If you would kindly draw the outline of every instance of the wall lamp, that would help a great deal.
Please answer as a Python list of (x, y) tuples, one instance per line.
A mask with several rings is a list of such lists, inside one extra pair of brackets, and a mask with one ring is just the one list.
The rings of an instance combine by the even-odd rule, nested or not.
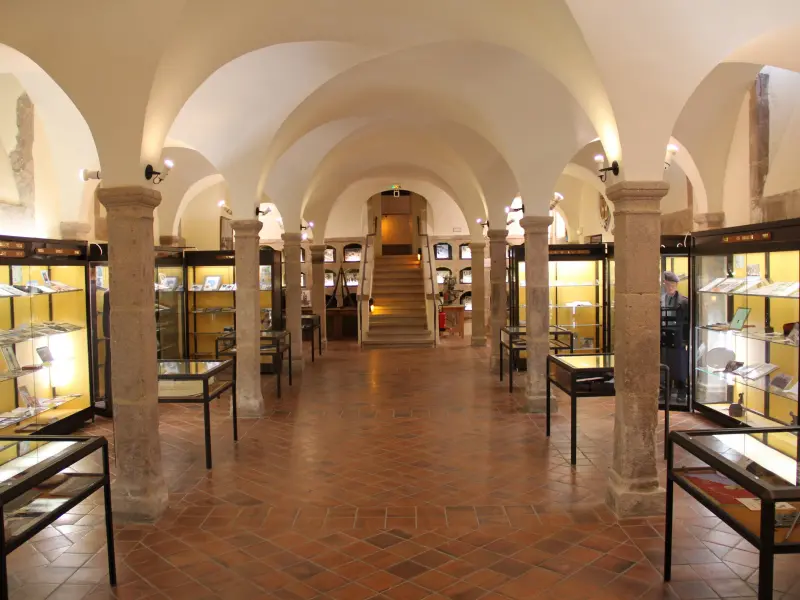
[(261, 210), (260, 206), (257, 205), (255, 208), (255, 214), (257, 219), (260, 216), (265, 216), (271, 213), (272, 212), (272, 208), (271, 206), (267, 206), (266, 210)]
[(300, 228), (301, 230), (301, 239), (304, 241), (308, 239), (308, 235), (307, 231), (311, 229), (313, 229), (314, 225), (313, 221), (309, 222), (307, 226), (305, 226), (301, 224)]
[(608, 172), (612, 172), (614, 176), (618, 176), (620, 172), (620, 169), (618, 161), (613, 161), (609, 167), (604, 167), (605, 163), (605, 156), (601, 154), (597, 154), (594, 158), (598, 168), (599, 177), (602, 182), (607, 182)]
[(477, 224), (481, 225), (484, 229), (484, 233), (488, 232), (489, 228), (489, 224), (490, 225), (488, 220), (484, 220), (480, 218), (476, 219)]
[(84, 182), (88, 182), (90, 180), (101, 180), (101, 173), (99, 170), (95, 170), (81, 169), (79, 172), (79, 179)]
[(374, 312), (374, 302), (373, 298), (370, 298), (369, 301), (369, 311), (370, 313)]
[(169, 159), (164, 159), (164, 166), (162, 171), (155, 171), (154, 167), (150, 164), (146, 165), (145, 170), (145, 178), (149, 181), (151, 180), (154, 185), (160, 184), (168, 175), (170, 171), (174, 166), (174, 162)]
[(670, 144), (667, 146), (665, 160), (665, 165), (664, 169), (667, 170), (671, 165), (675, 155), (679, 151), (679, 147), (675, 144)]
[(417, 257), (418, 261), (421, 261), (422, 259), (422, 252), (421, 248), (418, 248), (417, 253)]
[(217, 205), (227, 214), (232, 216), (233, 212), (231, 208), (229, 207), (224, 199), (222, 199), (218, 201)]

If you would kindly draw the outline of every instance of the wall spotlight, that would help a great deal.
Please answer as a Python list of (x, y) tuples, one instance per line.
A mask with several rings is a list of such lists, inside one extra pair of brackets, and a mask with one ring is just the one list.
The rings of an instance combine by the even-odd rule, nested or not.
[(155, 171), (154, 167), (150, 164), (146, 165), (145, 170), (145, 177), (149, 182), (151, 179), (154, 185), (160, 184), (168, 175), (171, 170), (174, 166), (174, 162), (169, 159), (165, 159), (162, 171)]
[(95, 170), (81, 169), (79, 172), (79, 179), (84, 182), (91, 180), (101, 180), (101, 173), (99, 170)]
[(675, 144), (669, 144), (666, 149), (665, 164), (665, 170), (669, 168), (671, 165), (675, 155), (679, 151), (679, 147)]
[(619, 176), (620, 169), (618, 161), (613, 161), (609, 167), (604, 167), (605, 161), (604, 155), (599, 154), (594, 157), (594, 159), (597, 165), (599, 174), (598, 176), (602, 182), (607, 182), (608, 172), (612, 172), (615, 176)]

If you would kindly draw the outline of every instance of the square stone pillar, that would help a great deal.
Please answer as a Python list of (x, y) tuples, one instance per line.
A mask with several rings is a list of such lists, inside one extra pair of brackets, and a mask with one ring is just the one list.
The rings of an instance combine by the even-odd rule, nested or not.
[(154, 210), (161, 202), (161, 193), (149, 188), (133, 186), (98, 189), (99, 199), (108, 212), (109, 267), (114, 276), (114, 286), (111, 292), (110, 338), (112, 383), (114, 391), (114, 409), (113, 414), (115, 435), (116, 475), (112, 491), (114, 519), (125, 521), (151, 521), (157, 519), (167, 507), (168, 494), (162, 468), (159, 428), (156, 322), (154, 316), (154, 239), (153, 232)]
[(471, 257), (472, 285), (472, 328), (471, 345), (474, 347), (482, 347), (486, 345), (486, 320), (485, 291), (484, 263), (485, 257), (485, 242), (470, 243)]
[(694, 231), (703, 231), (720, 228), (723, 226), (725, 216), (724, 212), (711, 212), (707, 213), (701, 213), (695, 214), (693, 218), (695, 227), (694, 226)]
[(88, 240), (91, 229), (91, 224), (80, 222), (61, 222), (60, 225), (61, 238), (65, 240), (75, 240), (84, 241)]
[(261, 221), (255, 219), (231, 221), (231, 225), (234, 233), (236, 299), (236, 376), (237, 380), (236, 393), (237, 410), (239, 418), (259, 418), (265, 415), (265, 407), (261, 387), (260, 344), (261, 316), (260, 312), (259, 243), (259, 233), (262, 227)]
[(325, 244), (313, 245), (310, 248), (312, 267), (312, 309), (314, 313), (320, 317), (323, 348), (327, 346), (326, 300), (324, 282), (325, 273), (324, 258)]
[[(546, 412), (546, 358), (549, 352), (549, 263), (548, 228), (552, 222), (552, 216), (529, 216), (521, 219), (519, 223), (525, 233), (526, 313), (526, 336), (527, 372), (525, 393), (528, 411), (533, 412)], [(550, 409), (554, 411), (558, 409), (554, 404)]]
[(301, 323), (301, 274), (300, 251), (302, 238), (300, 232), (288, 232), (281, 235), (284, 241), (285, 273), (286, 292), (285, 297), (286, 327), (291, 335), (293, 369), (299, 371), (303, 370), (303, 349)]
[(497, 229), (488, 231), (490, 250), (490, 322), (491, 347), (490, 368), (494, 371), (499, 369), (500, 347), (500, 329), (505, 326), (507, 319), (507, 290), (506, 286), (507, 266), (507, 248), (506, 239), (507, 233), (505, 229)]
[(665, 181), (633, 182), (624, 181), (609, 187), (607, 195), (614, 205), (616, 282), (614, 338), (615, 342), (615, 412), (613, 458), (608, 482), (607, 501), (612, 510), (621, 518), (662, 513), (665, 509), (665, 490), (659, 487), (656, 449), (660, 353), (660, 201), (670, 188)]

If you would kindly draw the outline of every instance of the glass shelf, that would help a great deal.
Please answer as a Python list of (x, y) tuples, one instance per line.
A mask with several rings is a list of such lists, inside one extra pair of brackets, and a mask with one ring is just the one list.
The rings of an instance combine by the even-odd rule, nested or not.
[(797, 395), (777, 388), (772, 387), (769, 383), (771, 379), (769, 375), (752, 380), (732, 373), (727, 373), (723, 371), (715, 371), (706, 367), (697, 367), (697, 371), (717, 378), (724, 381), (729, 385), (736, 383), (777, 396), (783, 397), (792, 400), (797, 400)]
[(715, 333), (730, 333), (735, 337), (755, 340), (767, 343), (798, 348), (798, 344), (793, 343), (788, 337), (781, 334), (767, 334), (763, 332), (749, 332), (745, 330), (740, 331), (734, 330), (726, 330), (714, 329), (709, 326), (697, 326), (698, 329)]

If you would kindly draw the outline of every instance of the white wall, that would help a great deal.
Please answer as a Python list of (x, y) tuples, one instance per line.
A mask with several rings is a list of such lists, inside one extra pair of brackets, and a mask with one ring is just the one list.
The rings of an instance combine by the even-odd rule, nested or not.
[(725, 226), (747, 225), (750, 221), (749, 144), (749, 109), (750, 95), (747, 94), (742, 103), (736, 123), (735, 131), (731, 143), (723, 188), (723, 210), (725, 214)]
[(181, 225), (182, 235), (186, 241), (187, 246), (192, 246), (199, 250), (219, 250), (219, 225), (222, 212), (218, 204), (219, 200), (225, 197), (226, 186), (223, 182), (212, 186), (200, 193), (192, 199), (183, 214)]
[(60, 223), (61, 219), (60, 203), (62, 198), (57, 173), (54, 167), (52, 155), (42, 120), (36, 117), (34, 123), (34, 140), (33, 152), (34, 160), (35, 200), (34, 208), (35, 224), (33, 233), (36, 237), (57, 238), (61, 237)]
[(769, 67), (764, 70), (769, 74), (770, 132), (770, 160), (769, 171), (763, 195), (769, 196), (793, 190), (800, 189), (800, 171), (797, 167), (797, 158), (800, 153), (800, 112), (797, 105), (800, 100), (800, 73)]
[(669, 169), (665, 170), (664, 179), (670, 186), (668, 193), (661, 201), (660, 205), (662, 214), (667, 214), (681, 211), (688, 208), (688, 189), (687, 178), (685, 174), (674, 160)]

